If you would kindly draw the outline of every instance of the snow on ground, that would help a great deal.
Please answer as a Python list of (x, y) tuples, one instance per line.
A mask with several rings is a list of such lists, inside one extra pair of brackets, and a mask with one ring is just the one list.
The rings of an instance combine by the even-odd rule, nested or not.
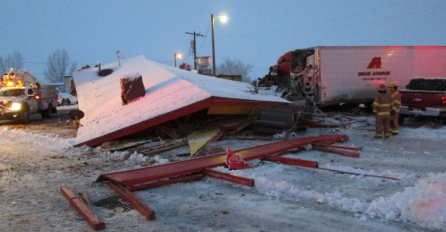
[[(215, 169), (255, 179), (256, 186), (251, 188), (209, 178), (194, 182), (171, 185), (134, 193), (156, 211), (157, 219), (149, 222), (135, 210), (124, 212), (120, 209), (111, 210), (100, 207), (93, 208), (106, 221), (108, 231), (366, 231), (446, 231), (446, 174), (444, 170), (444, 142), (446, 138), (446, 125), (436, 130), (426, 123), (415, 120), (407, 120), (405, 126), (400, 128), (400, 135), (387, 139), (373, 140), (374, 118), (369, 116), (357, 117), (342, 117), (332, 122), (343, 124), (346, 128), (310, 128), (305, 132), (298, 133), (299, 137), (316, 136), (322, 134), (347, 134), (350, 141), (337, 145), (362, 148), (360, 158), (353, 158), (312, 150), (306, 150), (284, 156), (317, 161), (321, 167), (357, 174), (344, 174), (327, 170), (298, 167), (262, 161), (257, 168), (232, 171), (219, 167)], [(92, 202), (116, 195), (103, 183), (93, 183), (100, 174), (140, 168), (152, 159), (155, 165), (186, 159), (174, 155), (189, 152), (186, 146), (151, 157), (145, 157), (138, 153), (120, 152), (105, 152), (99, 148), (73, 147), (74, 138), (62, 138), (54, 134), (34, 134), (24, 129), (13, 129), (2, 125), (0, 132), (3, 144), (0, 148), (0, 180), (0, 231), (93, 231), (89, 226), (60, 193), (60, 186), (66, 186), (77, 192), (87, 191)], [(229, 149), (234, 150), (265, 143), (265, 141), (247, 141), (229, 140)], [(374, 177), (364, 175), (392, 177), (398, 180)], [(229, 214), (222, 214), (222, 210), (227, 210)]]

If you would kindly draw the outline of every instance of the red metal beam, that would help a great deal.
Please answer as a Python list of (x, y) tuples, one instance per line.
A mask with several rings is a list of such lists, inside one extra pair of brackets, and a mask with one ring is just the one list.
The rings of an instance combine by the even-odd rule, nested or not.
[(207, 176), (224, 180), (238, 184), (244, 185), (250, 187), (254, 187), (255, 185), (254, 179), (235, 175), (233, 174), (226, 173), (210, 169), (204, 169), (203, 172), (203, 174)]
[(155, 215), (155, 211), (152, 209), (141, 200), (138, 198), (133, 194), (122, 186), (118, 185), (116, 185), (112, 182), (108, 182), (109, 186), (119, 195), (124, 199), (131, 205), (140, 213), (144, 216), (145, 216), (147, 220), (155, 220), (156, 216)]
[(154, 188), (159, 187), (165, 185), (180, 183), (200, 180), (205, 176), (201, 173), (197, 174), (196, 174), (185, 176), (176, 177), (168, 179), (155, 181), (156, 182), (146, 183), (144, 184), (127, 186), (126, 189), (132, 192), (136, 191), (145, 190), (150, 188)]
[(304, 160), (299, 159), (282, 157), (278, 156), (265, 156), (262, 160), (274, 162), (279, 162), (285, 164), (299, 166), (311, 168), (318, 168), (318, 162), (314, 161)]
[(91, 207), (90, 207), (79, 197), (67, 187), (62, 187), (60, 188), (61, 192), (64, 196), (71, 204), (83, 217), (94, 230), (101, 230), (106, 228), (106, 225), (104, 221), (95, 213)]
[(234, 106), (241, 105), (251, 105), (258, 106), (263, 105), (261, 106), (269, 105), (271, 106), (281, 104), (286, 104), (288, 103), (273, 102), (263, 101), (249, 100), (237, 99), (223, 98), (217, 97), (213, 97), (213, 105), (223, 105), (221, 106), (228, 105)]
[(339, 150), (332, 148), (328, 147), (324, 145), (318, 144), (320, 145), (313, 145), (311, 149), (325, 152), (333, 153), (337, 154), (354, 158), (359, 158), (360, 154), (359, 153), (351, 152), (347, 151)]
[[(97, 181), (111, 181), (124, 186), (134, 185), (183, 175), (197, 172), (201, 172), (205, 169), (224, 165), (226, 161), (226, 153), (216, 154), (217, 155), (208, 156), (161, 165), (126, 171), (106, 174), (100, 176)], [(283, 151), (286, 151), (320, 141), (342, 142), (348, 140), (348, 136), (344, 135), (320, 135), (320, 136), (301, 138), (287, 139), (276, 142), (258, 146), (243, 149), (235, 151), (240, 157), (248, 161), (261, 158), (268, 155), (273, 155)]]
[(349, 147), (339, 146), (329, 144), (318, 142), (312, 144), (315, 145), (320, 145), (326, 147), (335, 148), (349, 150), (362, 151), (362, 147), (360, 148)]

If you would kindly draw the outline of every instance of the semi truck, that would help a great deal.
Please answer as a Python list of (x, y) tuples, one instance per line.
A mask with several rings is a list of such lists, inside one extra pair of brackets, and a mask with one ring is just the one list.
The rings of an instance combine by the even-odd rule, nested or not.
[(269, 74), (259, 81), (258, 86), (266, 86), (277, 85), (279, 89), (283, 90), (283, 96), (290, 100), (302, 98), (310, 99), (316, 105), (321, 107), (343, 103), (362, 103), (370, 105), (377, 93), (377, 85), (382, 84), (387, 84), (394, 82), (401, 86), (407, 85), (412, 78), (419, 77), (446, 77), (446, 46), (318, 46), (309, 48), (297, 49), (283, 54), (278, 60), (276, 65), (271, 66)]
[(48, 118), (57, 112), (56, 105), (57, 107), (58, 90), (53, 86), (46, 85), (41, 82), (27, 70), (14, 70), (12, 67), (9, 72), (2, 75), (0, 82), (1, 87), (0, 90), (0, 119), (7, 120), (21, 120), (26, 123), (29, 122), (30, 115), (41, 113), (42, 118)]

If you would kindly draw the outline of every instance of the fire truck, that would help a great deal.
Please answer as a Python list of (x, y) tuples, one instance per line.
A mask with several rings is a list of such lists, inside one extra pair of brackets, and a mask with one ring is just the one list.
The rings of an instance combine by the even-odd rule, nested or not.
[(11, 68), (8, 73), (3, 74), (0, 81), (1, 88), (0, 89), (0, 119), (7, 120), (21, 120), (26, 123), (30, 121), (30, 115), (41, 113), (42, 118), (48, 118), (57, 112), (56, 105), (57, 107), (58, 90), (53, 86), (46, 85), (41, 82), (27, 70), (15, 70)]
[(312, 100), (317, 106), (321, 107), (343, 103), (364, 103), (368, 105), (372, 102), (377, 93), (376, 87), (380, 84), (387, 84), (394, 82), (401, 86), (406, 86), (411, 79), (418, 77), (446, 77), (446, 46), (319, 46), (303, 49), (298, 49), (285, 53), (278, 59), (277, 64), (270, 67), (270, 73), (259, 81), (259, 86), (278, 86), (278, 89), (284, 89), (283, 96), (288, 96), (289, 100), (300, 97)]

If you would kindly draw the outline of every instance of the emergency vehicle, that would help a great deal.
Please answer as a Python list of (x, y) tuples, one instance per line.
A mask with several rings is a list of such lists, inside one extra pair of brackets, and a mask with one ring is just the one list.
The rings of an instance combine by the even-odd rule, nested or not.
[(259, 86), (275, 85), (287, 89), (284, 93), (289, 96), (293, 96), (309, 98), (320, 107), (342, 103), (363, 103), (370, 104), (377, 94), (376, 89), (379, 84), (387, 84), (394, 82), (401, 86), (406, 86), (410, 80), (416, 77), (446, 77), (446, 46), (318, 46), (316, 47), (293, 50), (282, 55), (278, 60), (276, 65), (270, 67), (270, 74), (260, 80)]
[(9, 72), (2, 75), (0, 83), (2, 86), (0, 89), (0, 113), (1, 119), (18, 120), (22, 120), (25, 122), (29, 122), (30, 115), (40, 113), (43, 118), (48, 118), (57, 112), (56, 106), (57, 106), (57, 91), (56, 87), (46, 85), (41, 82), (28, 71), (26, 70), (14, 70), (12, 67)]

